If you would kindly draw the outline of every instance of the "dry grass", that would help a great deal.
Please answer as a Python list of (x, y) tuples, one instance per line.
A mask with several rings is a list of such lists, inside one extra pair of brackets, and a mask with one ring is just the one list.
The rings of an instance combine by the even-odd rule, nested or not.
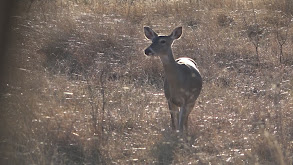
[[(254, 1), (254, 3), (243, 1), (218, 1), (214, 0), (200, 1), (117, 1), (111, 0), (89, 1), (49, 1), (18, 2), (12, 20), (10, 46), (8, 53), (10, 57), (7, 77), (1, 86), (5, 87), (1, 94), (3, 133), (1, 137), (1, 164), (273, 164), (292, 164), (293, 160), (293, 92), (293, 52), (293, 37), (291, 1)], [(143, 28), (146, 24), (162, 34), (169, 34), (174, 27), (182, 25), (184, 29), (183, 37), (172, 45), (176, 57), (187, 56), (194, 58), (198, 64), (204, 79), (203, 90), (189, 119), (189, 135), (184, 140), (169, 128), (170, 118), (163, 92), (163, 71), (159, 60), (143, 56), (143, 50), (149, 43), (143, 36)], [(282, 59), (280, 64), (280, 52), (282, 52)]]

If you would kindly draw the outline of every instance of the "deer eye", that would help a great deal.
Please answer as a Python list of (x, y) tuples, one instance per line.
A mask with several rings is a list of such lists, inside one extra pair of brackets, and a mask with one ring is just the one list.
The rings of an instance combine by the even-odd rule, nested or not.
[(165, 44), (166, 42), (166, 40), (160, 40), (160, 41), (161, 44)]

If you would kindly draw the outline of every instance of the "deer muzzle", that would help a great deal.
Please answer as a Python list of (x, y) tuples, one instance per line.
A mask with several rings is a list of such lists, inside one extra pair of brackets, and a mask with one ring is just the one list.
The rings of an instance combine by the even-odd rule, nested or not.
[(145, 48), (145, 54), (149, 56), (155, 55), (155, 53), (149, 46), (146, 50)]

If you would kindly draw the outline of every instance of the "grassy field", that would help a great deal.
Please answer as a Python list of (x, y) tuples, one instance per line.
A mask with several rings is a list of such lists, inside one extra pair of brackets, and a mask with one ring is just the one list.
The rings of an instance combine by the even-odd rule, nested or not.
[[(159, 0), (54, 0), (17, 1), (14, 7), (15, 11), (10, 19), (11, 23), (5, 67), (6, 71), (5, 78), (1, 84), (0, 100), (1, 104), (1, 137), (0, 150), (1, 164), (199, 164), (232, 164), (291, 165), (293, 161), (293, 19), (293, 2), (289, 0), (240, 1), (196, 0), (183, 1)], [(197, 62), (203, 78), (203, 89), (189, 118), (189, 135), (183, 139), (170, 129), (170, 116), (163, 90), (163, 81), (164, 73), (159, 59), (146, 57), (143, 50), (151, 43), (144, 37), (143, 26), (149, 26), (160, 34), (169, 34), (176, 26), (183, 26), (183, 36), (172, 45), (175, 57), (189, 56)]]

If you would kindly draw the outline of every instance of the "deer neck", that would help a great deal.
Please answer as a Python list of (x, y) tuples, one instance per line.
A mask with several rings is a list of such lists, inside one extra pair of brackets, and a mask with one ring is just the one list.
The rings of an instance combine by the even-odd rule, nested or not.
[(165, 74), (167, 80), (170, 84), (175, 83), (178, 81), (179, 71), (177, 62), (175, 60), (171, 49), (167, 52), (168, 53), (161, 56), (160, 57), (161, 61), (162, 61)]

